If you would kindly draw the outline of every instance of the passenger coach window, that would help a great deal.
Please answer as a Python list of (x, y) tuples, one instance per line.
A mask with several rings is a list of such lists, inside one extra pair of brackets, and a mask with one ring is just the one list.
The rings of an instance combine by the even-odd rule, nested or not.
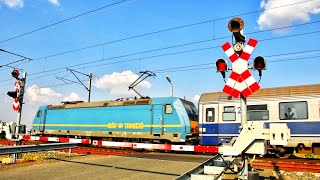
[(172, 104), (166, 104), (165, 107), (165, 113), (168, 114), (172, 114), (173, 113), (173, 109), (171, 105)]
[(301, 102), (283, 102), (279, 103), (280, 114), (280, 118), (281, 120), (292, 119), (308, 119), (308, 113), (307, 102), (303, 102), (299, 101)]
[(215, 112), (214, 114), (214, 108), (210, 108), (206, 109), (206, 122), (214, 122), (214, 116)]
[(269, 112), (267, 108), (267, 107), (266, 103), (265, 105), (248, 105), (247, 108), (247, 116), (248, 120), (252, 121), (259, 120), (268, 120), (269, 118)]
[(236, 116), (235, 107), (233, 106), (225, 106), (224, 108), (223, 117), (223, 121), (234, 121), (236, 120)]

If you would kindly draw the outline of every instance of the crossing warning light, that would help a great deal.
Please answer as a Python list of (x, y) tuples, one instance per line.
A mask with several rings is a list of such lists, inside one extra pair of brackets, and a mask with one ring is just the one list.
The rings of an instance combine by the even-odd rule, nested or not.
[(227, 70), (227, 62), (226, 64), (225, 60), (221, 59), (218, 59), (216, 62), (216, 63), (217, 72), (220, 72), (223, 77), (224, 79), (225, 77), (225, 73)]
[(17, 98), (17, 92), (15, 91), (9, 91), (8, 90), (7, 95), (13, 98)]
[(231, 19), (228, 24), (228, 28), (232, 33), (239, 32), (243, 29), (244, 25), (244, 21), (241, 18), (237, 17), (232, 19)]
[(12, 77), (17, 78), (19, 77), (19, 71), (15, 69), (11, 72)]
[(266, 68), (266, 63), (264, 58), (260, 56), (257, 56), (254, 60), (253, 65), (255, 70), (258, 70), (259, 74), (259, 76), (262, 76), (262, 70), (265, 70)]
[(228, 28), (232, 33), (234, 38), (236, 42), (234, 44), (234, 50), (239, 54), (241, 54), (243, 50), (245, 41), (245, 36), (243, 34), (244, 21), (240, 18), (236, 17), (236, 18), (231, 19), (228, 24)]
[[(8, 91), (7, 94), (9, 96), (13, 98), (14, 98), (14, 99), (19, 97), (18, 92), (19, 94), (20, 84), (19, 82), (19, 86), (18, 88), (17, 86), (15, 91)], [(11, 73), (12, 77), (15, 77), (13, 78), (18, 79), (19, 75), (19, 71), (16, 69), (14, 69)], [(16, 87), (17, 83), (17, 82), (14, 83)]]

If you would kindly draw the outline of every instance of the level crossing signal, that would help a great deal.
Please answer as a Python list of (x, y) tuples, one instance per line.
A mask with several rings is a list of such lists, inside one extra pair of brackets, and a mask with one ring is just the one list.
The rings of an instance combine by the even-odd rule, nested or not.
[(266, 70), (266, 63), (264, 58), (260, 56), (258, 56), (254, 59), (253, 63), (253, 67), (256, 71), (257, 69), (259, 73), (259, 76), (262, 76), (262, 70)]
[(15, 69), (11, 72), (12, 77), (16, 78), (16, 80), (19, 76), (19, 71)]
[[(237, 17), (230, 20), (228, 24), (228, 28), (233, 35), (235, 42), (233, 46), (227, 42), (222, 45), (222, 49), (228, 57), (232, 64), (230, 77), (224, 82), (226, 83), (223, 89), (223, 93), (224, 92), (234, 97), (234, 98), (238, 98), (240, 94), (245, 98), (249, 96), (260, 88), (259, 84), (251, 74), (249, 71), (248, 62), (249, 59), (258, 42), (256, 39), (250, 38), (246, 46), (244, 44), (246, 41), (243, 32), (244, 23), (242, 19)], [(259, 56), (254, 59), (253, 64), (253, 69), (258, 70), (260, 78), (262, 75), (262, 70), (266, 70), (266, 63), (263, 57)], [(217, 72), (220, 72), (224, 80), (225, 78), (225, 73), (228, 69), (228, 66), (225, 60), (221, 59), (217, 59), (216, 64)]]
[(21, 107), (20, 102), (21, 104), (20, 99), (22, 98), (23, 94), (23, 88), (22, 86), (24, 85), (22, 81), (20, 81), (19, 76), (19, 71), (15, 69), (11, 73), (12, 77), (13, 77), (18, 80), (14, 83), (15, 89), (15, 91), (9, 91), (8, 90), (7, 95), (13, 98), (13, 110), (16, 111), (20, 110)]
[(220, 72), (222, 75), (224, 79), (225, 77), (225, 73), (227, 70), (227, 62), (226, 64), (225, 60), (221, 59), (218, 59), (216, 62), (217, 73), (218, 72)]

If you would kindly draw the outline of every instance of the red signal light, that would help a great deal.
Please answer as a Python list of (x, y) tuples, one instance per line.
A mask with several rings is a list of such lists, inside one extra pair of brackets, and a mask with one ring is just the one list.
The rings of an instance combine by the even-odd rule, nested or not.
[(264, 58), (260, 56), (257, 56), (254, 60), (253, 65), (254, 63), (254, 69), (258, 70), (259, 72), (259, 76), (263, 75), (262, 74), (262, 70), (265, 70), (266, 68), (266, 63)]
[(12, 77), (17, 78), (19, 77), (19, 71), (15, 69), (11, 72)]
[(225, 60), (221, 59), (218, 59), (216, 62), (217, 73), (218, 72), (220, 72), (222, 75), (224, 79), (225, 77), (225, 73), (227, 70), (227, 62), (226, 64)]

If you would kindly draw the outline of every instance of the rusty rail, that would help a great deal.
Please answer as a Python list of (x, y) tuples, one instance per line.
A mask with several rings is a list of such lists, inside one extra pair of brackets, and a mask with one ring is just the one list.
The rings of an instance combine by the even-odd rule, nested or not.
[(266, 169), (277, 170), (292, 171), (309, 172), (320, 173), (320, 160), (300, 159), (281, 159), (263, 158), (258, 158), (260, 159), (256, 159), (252, 164), (253, 169)]

